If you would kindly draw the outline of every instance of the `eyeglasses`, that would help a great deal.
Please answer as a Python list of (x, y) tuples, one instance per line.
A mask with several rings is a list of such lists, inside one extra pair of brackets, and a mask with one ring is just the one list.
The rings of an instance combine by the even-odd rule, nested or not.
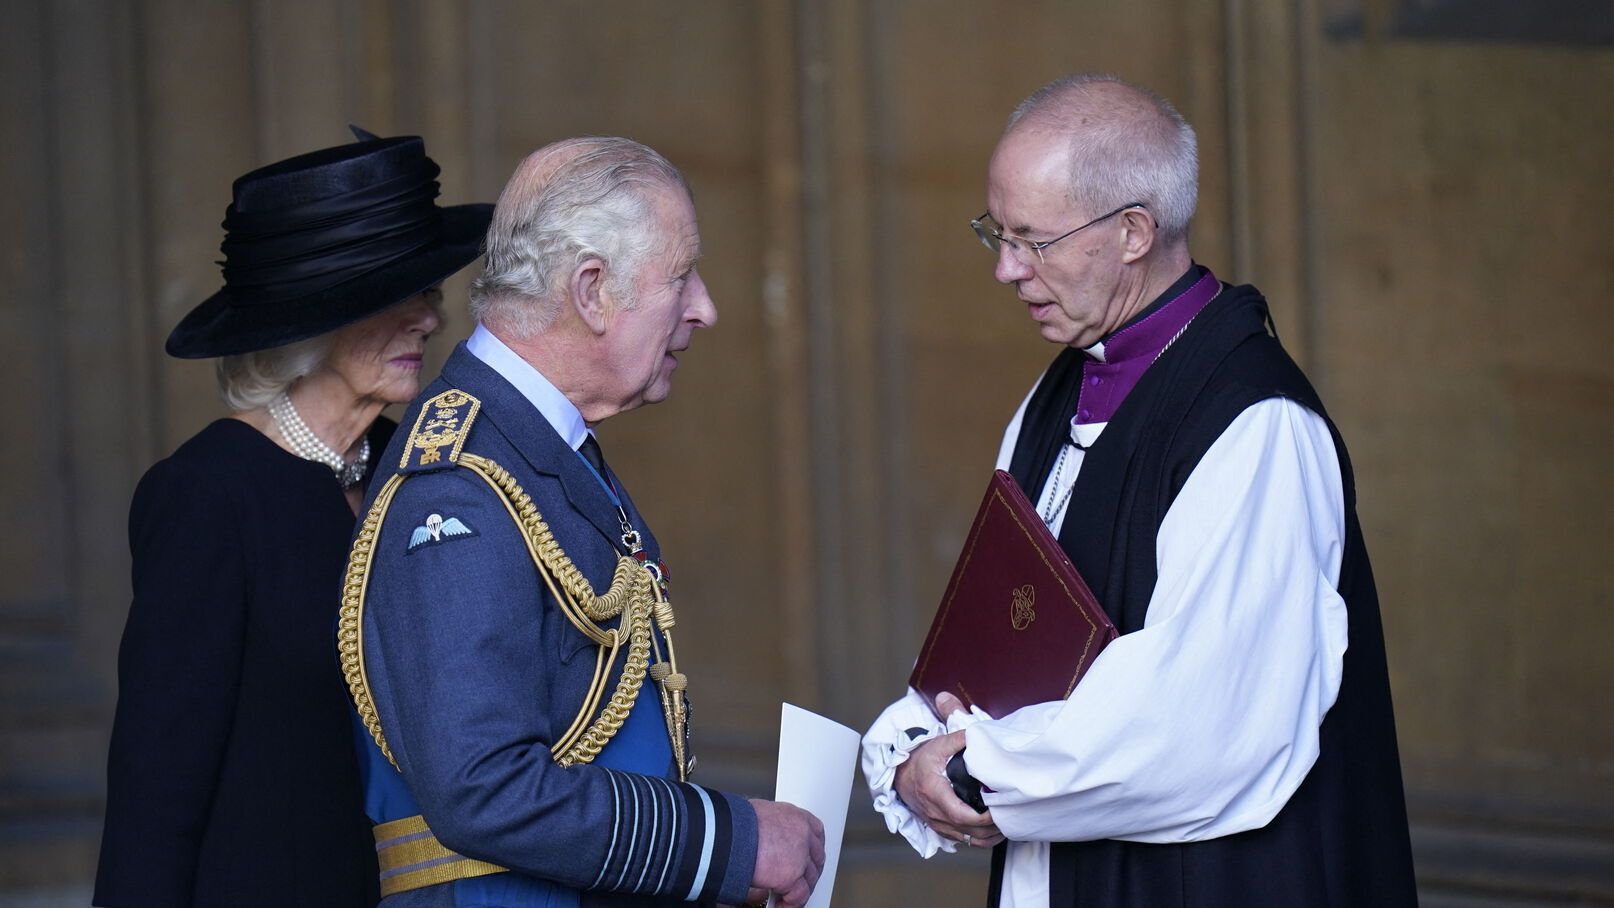
[(1132, 208), (1140, 208), (1147, 211), (1147, 206), (1139, 201), (1122, 206), (1079, 226), (1056, 238), (1046, 241), (1033, 241), (1004, 232), (1002, 228), (988, 212), (970, 221), (970, 225), (984, 246), (996, 254), (1002, 245), (1007, 245), (1019, 260), (1027, 261), (1028, 251), (1035, 251), (1039, 263), (1045, 262), (1043, 250), (1074, 234)]

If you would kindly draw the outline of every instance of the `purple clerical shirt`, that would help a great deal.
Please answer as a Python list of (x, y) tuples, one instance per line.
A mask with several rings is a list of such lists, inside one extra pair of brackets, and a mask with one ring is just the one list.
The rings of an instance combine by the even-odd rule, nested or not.
[(1107, 423), (1148, 368), (1181, 333), (1193, 319), (1220, 290), (1220, 282), (1207, 268), (1199, 279), (1140, 319), (1123, 327), (1086, 351), (1076, 411), (1072, 420), (1073, 425)]

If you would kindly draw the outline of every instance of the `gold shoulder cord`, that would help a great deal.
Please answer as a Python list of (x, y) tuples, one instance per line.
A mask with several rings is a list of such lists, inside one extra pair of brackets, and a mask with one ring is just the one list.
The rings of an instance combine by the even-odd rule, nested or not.
[[(453, 446), (448, 459), (478, 476), (491, 488), (519, 528), (540, 577), (568, 620), (598, 645), (595, 673), (586, 697), (570, 727), (550, 748), (554, 761), (562, 767), (592, 761), (620, 729), (637, 699), (647, 674), (657, 682), (680, 781), (687, 781), (685, 742), (687, 677), (678, 672), (671, 634), (676, 619), (650, 569), (630, 556), (619, 556), (609, 589), (600, 596), (562, 549), (532, 501), (512, 475), (489, 458), (459, 452), (479, 403), (464, 392), (448, 391), (424, 405), (405, 452), (405, 466), (419, 447), (422, 464), (441, 461), (440, 448)], [(398, 473), (388, 479), (367, 513), (351, 550), (339, 618), (338, 647), (346, 681), (360, 718), (388, 760), (397, 769), (369, 691), (362, 642), (362, 620), (372, 552), (390, 504), (409, 473)], [(626, 644), (626, 662), (611, 698), (592, 723), (618, 652)], [(668, 643), (666, 660), (651, 629), (652, 620)], [(598, 622), (622, 616), (617, 628), (602, 628)]]

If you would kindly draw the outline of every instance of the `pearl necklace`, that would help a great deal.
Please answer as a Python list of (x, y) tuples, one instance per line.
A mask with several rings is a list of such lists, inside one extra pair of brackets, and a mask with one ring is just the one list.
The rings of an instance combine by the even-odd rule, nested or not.
[(332, 469), (343, 490), (357, 486), (362, 479), (371, 453), (368, 438), (363, 439), (357, 458), (351, 463), (317, 436), (302, 419), (286, 393), (282, 392), (267, 408), (278, 429), (297, 456), (303, 459), (324, 464)]

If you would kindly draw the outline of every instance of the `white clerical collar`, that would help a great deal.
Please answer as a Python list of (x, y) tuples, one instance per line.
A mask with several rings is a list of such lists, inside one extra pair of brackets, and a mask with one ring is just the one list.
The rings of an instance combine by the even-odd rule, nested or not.
[(1107, 426), (1107, 422), (1078, 424), (1075, 417), (1071, 418), (1069, 438), (1072, 444), (1084, 450), (1091, 447), (1097, 440)]
[(536, 368), (513, 351), (480, 323), (466, 343), (467, 350), (511, 383), (540, 413), (573, 450), (577, 450), (588, 436), (589, 432), (580, 411)]
[[(1084, 450), (1092, 446), (1107, 425), (1107, 422), (1078, 424), (1076, 415), (1072, 415), (1070, 425), (1070, 439), (1073, 444)], [(1084, 353), (1098, 363), (1105, 363), (1105, 343), (1100, 340), (1082, 349)]]

